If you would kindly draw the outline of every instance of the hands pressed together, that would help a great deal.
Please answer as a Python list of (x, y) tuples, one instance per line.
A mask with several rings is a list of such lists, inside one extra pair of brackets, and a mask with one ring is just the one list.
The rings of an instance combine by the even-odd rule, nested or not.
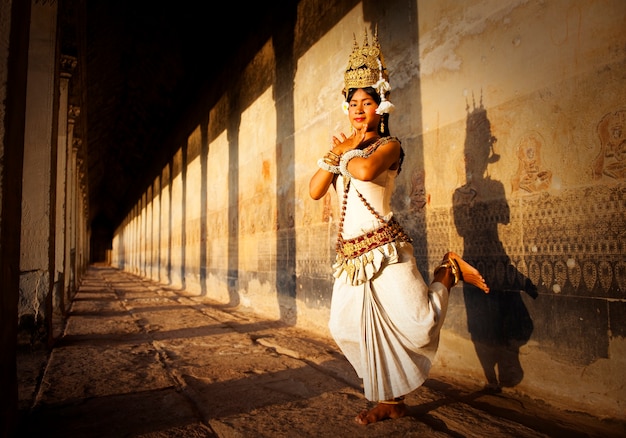
[[(350, 160), (359, 154), (350, 153), (350, 151), (355, 151), (364, 145), (365, 142), (369, 142), (377, 138), (376, 133), (368, 130), (368, 126), (365, 122), (361, 127), (354, 129), (350, 136), (341, 133), (332, 137), (332, 144), (330, 149), (326, 153), (318, 162), (319, 168), (313, 176), (309, 184), (309, 192), (312, 199), (321, 199), (326, 193), (328, 189), (334, 182), (336, 177), (340, 172), (340, 167), (345, 166), (347, 172), (347, 162), (339, 166), (343, 156), (351, 155)], [(397, 158), (397, 152), (389, 153), (386, 145), (383, 151), (371, 155), (367, 161), (367, 165), (364, 165), (364, 161), (360, 161), (359, 175), (354, 174), (358, 179), (367, 180), (373, 178), (383, 170), (390, 167)], [(399, 151), (399, 143), (395, 142), (397, 151)]]
[(333, 136), (332, 141), (332, 152), (338, 155), (341, 155), (346, 152), (350, 150), (355, 149), (364, 141), (367, 133), (368, 125), (364, 123), (361, 128), (353, 130), (353, 133), (348, 137), (343, 133), (341, 133), (337, 136)]

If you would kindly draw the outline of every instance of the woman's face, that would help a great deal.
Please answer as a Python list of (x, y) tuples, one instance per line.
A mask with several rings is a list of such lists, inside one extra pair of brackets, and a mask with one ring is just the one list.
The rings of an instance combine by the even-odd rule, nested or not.
[(357, 89), (349, 102), (349, 119), (352, 126), (356, 129), (361, 129), (365, 123), (368, 126), (367, 131), (377, 131), (381, 116), (375, 112), (378, 107), (377, 103), (371, 96), (361, 89)]

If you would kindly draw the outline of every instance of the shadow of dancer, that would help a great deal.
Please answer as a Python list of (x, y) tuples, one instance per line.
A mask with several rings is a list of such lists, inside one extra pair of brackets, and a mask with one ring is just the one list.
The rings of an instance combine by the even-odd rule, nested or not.
[(533, 330), (533, 323), (521, 297), (521, 290), (536, 298), (536, 287), (514, 267), (498, 235), (498, 224), (509, 224), (510, 213), (502, 182), (491, 179), (487, 172), (488, 164), (497, 162), (500, 157), (495, 154), (493, 146), (496, 141), (491, 132), (491, 126), (482, 103), (470, 112), (469, 103), (467, 109), (465, 152), (465, 184), (455, 190), (453, 197), (453, 213), (456, 229), (464, 241), (462, 257), (480, 270), (491, 290), (488, 295), (471, 285), (463, 284), (463, 291), (469, 332), (487, 381), (486, 390), (500, 391), (502, 387), (513, 387), (523, 380), (523, 371), (519, 359), (519, 350), (529, 339)]

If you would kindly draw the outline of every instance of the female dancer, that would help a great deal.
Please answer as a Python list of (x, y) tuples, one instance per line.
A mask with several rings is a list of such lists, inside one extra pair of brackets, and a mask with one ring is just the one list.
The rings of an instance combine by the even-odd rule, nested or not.
[(343, 133), (333, 138), (333, 146), (318, 162), (319, 168), (310, 181), (310, 196), (316, 200), (322, 199), (332, 185), (338, 193), (341, 211), (337, 242), (337, 257), (333, 267), (334, 282), (329, 325), (332, 336), (363, 382), (365, 398), (378, 402), (372, 409), (359, 413), (356, 418), (357, 423), (366, 424), (389, 418), (399, 418), (406, 414), (404, 396), (423, 384), (427, 377), (438, 346), (440, 330), (445, 317), (450, 289), (461, 280), (470, 283), (488, 293), (489, 289), (480, 273), (454, 252), (445, 253), (441, 264), (435, 269), (433, 283), (427, 285), (417, 268), (410, 239), (394, 217), (390, 206), (396, 178), (401, 169), (404, 153), (399, 140), (389, 135), (388, 117), (393, 105), (387, 100), (389, 87), (376, 33), (370, 47), (366, 36), (362, 49), (355, 43), (345, 75), (344, 103), (353, 131), (348, 137)]

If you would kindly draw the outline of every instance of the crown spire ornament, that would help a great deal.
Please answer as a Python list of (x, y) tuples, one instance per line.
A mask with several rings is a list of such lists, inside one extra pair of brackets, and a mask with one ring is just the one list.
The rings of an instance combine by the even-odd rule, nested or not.
[(364, 30), (364, 41), (360, 48), (354, 35), (354, 39), (352, 53), (350, 54), (347, 67), (344, 76), (344, 88), (343, 93), (346, 98), (349, 89), (372, 87), (377, 91), (382, 101), (376, 111), (379, 114), (389, 113), (393, 111), (394, 105), (386, 99), (386, 93), (390, 91), (391, 87), (388, 81), (388, 76), (378, 38), (377, 26), (370, 44), (368, 40), (367, 29)]

